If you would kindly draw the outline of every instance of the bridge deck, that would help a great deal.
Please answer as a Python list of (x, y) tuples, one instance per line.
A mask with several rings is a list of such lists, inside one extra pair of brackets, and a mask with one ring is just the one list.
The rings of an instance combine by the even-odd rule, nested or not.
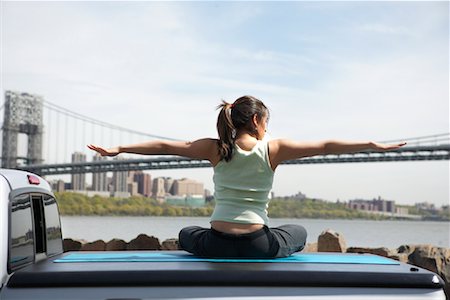
[[(20, 169), (26, 170), (43, 176), (48, 175), (69, 174), (92, 173), (119, 171), (169, 169), (198, 168), (203, 168), (212, 167), (208, 161), (174, 156), (162, 156), (156, 157), (139, 159), (111, 160), (72, 163), (40, 165), (31, 165), (20, 167)], [(450, 160), (450, 144), (444, 145), (422, 146), (406, 147), (391, 151), (381, 152), (366, 151), (351, 154), (335, 155), (325, 155), (287, 161), (282, 164), (299, 164), (347, 163), (376, 162), (413, 161)]]

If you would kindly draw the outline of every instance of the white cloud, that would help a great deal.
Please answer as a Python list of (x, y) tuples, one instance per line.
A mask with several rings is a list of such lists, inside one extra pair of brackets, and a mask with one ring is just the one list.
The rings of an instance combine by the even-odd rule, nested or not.
[(415, 36), (415, 33), (406, 27), (404, 26), (391, 26), (384, 24), (377, 23), (373, 23), (371, 24), (364, 24), (357, 27), (357, 30), (362, 31), (375, 33), (384, 34), (400, 35)]

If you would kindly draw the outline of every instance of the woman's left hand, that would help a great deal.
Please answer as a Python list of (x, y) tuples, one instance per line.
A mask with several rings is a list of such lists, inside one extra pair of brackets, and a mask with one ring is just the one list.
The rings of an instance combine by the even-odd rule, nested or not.
[(408, 143), (404, 142), (396, 144), (384, 144), (375, 142), (371, 142), (371, 149), (379, 151), (395, 150), (400, 148), (406, 145)]

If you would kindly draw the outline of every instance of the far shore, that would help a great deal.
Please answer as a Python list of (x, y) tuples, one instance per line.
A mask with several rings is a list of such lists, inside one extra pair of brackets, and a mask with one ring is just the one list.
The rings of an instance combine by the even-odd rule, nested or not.
[[(335, 217), (329, 218), (319, 217), (315, 218), (307, 217), (270, 217), (270, 219), (296, 219), (319, 220), (356, 220), (379, 221), (408, 221), (415, 222), (413, 221), (440, 222), (448, 222), (448, 220), (439, 218), (403, 218), (399, 217), (393, 218), (360, 218), (343, 218)], [(200, 216), (182, 215), (178, 216), (166, 215), (143, 215), (135, 214), (137, 215), (111, 214), (103, 214), (99, 215), (91, 214), (82, 214), (78, 215), (72, 214), (61, 214), (61, 216), (66, 217), (141, 217), (164, 218), (208, 218), (211, 216)]]

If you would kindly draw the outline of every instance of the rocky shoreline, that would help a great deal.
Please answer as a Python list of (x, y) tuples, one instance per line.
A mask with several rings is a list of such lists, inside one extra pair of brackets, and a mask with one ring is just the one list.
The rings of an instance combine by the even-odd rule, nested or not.
[[(445, 293), (450, 300), (450, 248), (437, 247), (432, 245), (402, 245), (395, 249), (390, 249), (383, 247), (377, 248), (347, 247), (344, 237), (339, 233), (329, 229), (324, 231), (320, 234), (316, 243), (308, 243), (302, 252), (330, 252), (353, 253), (368, 253), (382, 256), (420, 267), (436, 273), (445, 281)], [(68, 238), (63, 240), (64, 251), (115, 251), (138, 250), (179, 250), (178, 239), (170, 239), (160, 242), (158, 238), (144, 234), (140, 234), (134, 239), (128, 242), (120, 239), (113, 239), (107, 242), (100, 240), (89, 242), (82, 240), (75, 240)]]

